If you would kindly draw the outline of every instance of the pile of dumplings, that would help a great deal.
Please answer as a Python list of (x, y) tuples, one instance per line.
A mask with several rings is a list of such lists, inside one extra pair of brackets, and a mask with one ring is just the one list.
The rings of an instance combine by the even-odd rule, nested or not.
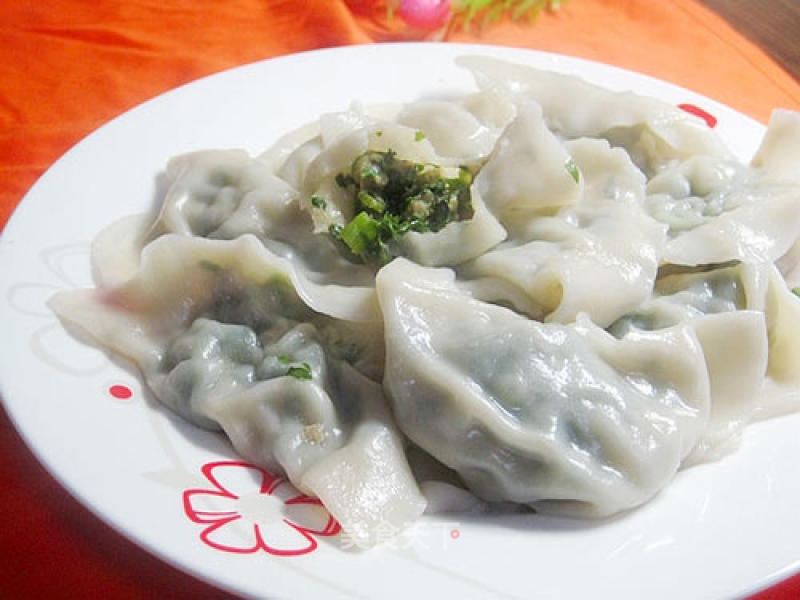
[[(254, 157), (241, 150), (210, 150), (174, 157), (165, 168), (169, 186), (157, 213), (124, 218), (101, 233), (92, 247), (96, 289), (62, 291), (49, 302), (59, 317), (87, 333), (101, 345), (136, 362), (150, 390), (168, 407), (202, 428), (222, 430), (241, 457), (288, 477), (302, 492), (318, 497), (353, 539), (368, 547), (388, 525), (399, 531), (428, 510), (523, 505), (539, 512), (599, 518), (643, 505), (683, 468), (728, 453), (748, 422), (797, 408), (800, 398), (800, 300), (792, 290), (800, 281), (800, 114), (777, 110), (750, 165), (736, 159), (704, 121), (662, 101), (598, 88), (579, 79), (485, 57), (459, 58), (476, 80), (476, 91), (459, 97), (424, 99), (401, 105), (359, 106), (323, 116)], [(328, 232), (353, 218), (353, 200), (336, 180), (366, 151), (388, 152), (416, 164), (469, 168), (473, 215), (434, 232), (411, 231), (396, 240), (396, 257), (384, 265), (357, 260)]]

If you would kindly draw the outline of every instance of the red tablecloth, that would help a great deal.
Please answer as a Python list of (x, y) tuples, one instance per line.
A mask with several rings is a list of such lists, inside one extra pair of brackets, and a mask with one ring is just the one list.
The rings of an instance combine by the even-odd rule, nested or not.
[[(205, 4), (180, 0), (64, 0), (56, 2), (0, 2), (0, 228), (37, 177), (72, 145), (104, 122), (137, 104), (172, 87), (233, 66), (283, 54), (327, 46), (413, 38), (421, 33), (409, 30), (397, 19), (388, 22), (378, 0), (229, 0)], [(701, 92), (765, 122), (774, 105), (800, 110), (800, 85), (755, 46), (694, 0), (655, 2), (644, 0), (572, 0), (556, 13), (543, 13), (535, 24), (505, 20), (483, 29), (450, 30), (444, 39), (528, 47), (583, 57), (643, 72)], [(168, 599), (230, 597), (168, 566), (112, 531), (76, 502), (39, 466), (0, 410), (0, 477), (6, 486), (0, 497), (4, 525), (0, 529), (0, 598), (59, 598)], [(800, 578), (794, 578), (758, 597), (785, 600), (800, 597)]]

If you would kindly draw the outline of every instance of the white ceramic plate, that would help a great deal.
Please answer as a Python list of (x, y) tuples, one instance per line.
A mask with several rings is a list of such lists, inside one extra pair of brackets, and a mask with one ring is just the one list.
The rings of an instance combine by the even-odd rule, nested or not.
[[(67, 153), (32, 188), (7, 226), (0, 247), (0, 383), (8, 412), (40, 460), (82, 502), (125, 535), (180, 568), (248, 597), (293, 598), (435, 597), (480, 598), (726, 598), (757, 590), (800, 568), (800, 434), (800, 414), (750, 426), (737, 453), (721, 461), (683, 471), (666, 491), (640, 510), (608, 522), (588, 523), (534, 516), (424, 518), (415, 530), (367, 553), (354, 551), (346, 537), (312, 520), (320, 516), (286, 509), (284, 485), (265, 496), (254, 486), (261, 474), (241, 465), (221, 437), (193, 429), (152, 402), (133, 372), (68, 336), (43, 303), (54, 290), (90, 284), (88, 246), (98, 230), (120, 216), (149, 209), (154, 197), (156, 176), (170, 156), (195, 149), (234, 147), (261, 152), (282, 134), (326, 112), (343, 109), (354, 99), (367, 103), (413, 99), (423, 94), (471, 90), (470, 76), (452, 64), (458, 54), (481, 53), (575, 74), (615, 89), (627, 88), (678, 104), (691, 103), (716, 116), (721, 137), (746, 161), (764, 131), (759, 124), (717, 103), (666, 83), (596, 63), (523, 50), (459, 45), (402, 44), (353, 47), (305, 53), (245, 66), (184, 86), (144, 104), (103, 126)], [(283, 515), (316, 532), (302, 535), (282, 521)]]

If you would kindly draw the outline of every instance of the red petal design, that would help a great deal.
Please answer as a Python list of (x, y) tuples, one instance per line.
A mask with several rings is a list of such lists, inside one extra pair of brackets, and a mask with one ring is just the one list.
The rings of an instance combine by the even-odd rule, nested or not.
[(717, 124), (717, 119), (712, 115), (703, 109), (693, 104), (684, 103), (678, 105), (678, 107), (688, 113), (703, 119), (710, 128), (714, 128)]
[(224, 498), (231, 500), (230, 496), (222, 492), (207, 490), (196, 490), (188, 490), (183, 493), (183, 503), (184, 511), (189, 518), (194, 522), (199, 523), (212, 523), (233, 516), (237, 516), (237, 513), (233, 511), (222, 511), (200, 510), (195, 509), (192, 498), (196, 496), (214, 496)]
[[(218, 530), (242, 518), (238, 515), (226, 519), (220, 520), (203, 530), (200, 535), (200, 539), (209, 546), (218, 550), (234, 553), (245, 554), (251, 554), (256, 552), (262, 547), (260, 539), (256, 531), (255, 539), (255, 543), (249, 547), (239, 547), (215, 542), (210, 536)], [(257, 531), (255, 525), (253, 530)]]
[(284, 519), (284, 523), (295, 530), (304, 538), (309, 542), (308, 546), (298, 549), (286, 550), (270, 546), (262, 537), (260, 528), (256, 523), (255, 528), (256, 538), (261, 546), (267, 553), (278, 556), (297, 556), (309, 553), (315, 550), (318, 545), (315, 539), (304, 529), (296, 526)]

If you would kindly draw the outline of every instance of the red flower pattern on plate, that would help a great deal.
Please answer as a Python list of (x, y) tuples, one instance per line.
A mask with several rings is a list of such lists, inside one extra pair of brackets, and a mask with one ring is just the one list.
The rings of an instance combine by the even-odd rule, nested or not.
[(211, 485), (210, 489), (190, 489), (183, 493), (184, 512), (193, 522), (206, 525), (200, 535), (201, 541), (215, 549), (233, 553), (250, 554), (262, 551), (278, 556), (296, 556), (311, 553), (319, 546), (314, 536), (332, 536), (339, 533), (341, 527), (317, 499), (299, 493), (286, 479), (278, 477), (255, 465), (234, 461), (221, 461), (204, 464), (201, 471)]

